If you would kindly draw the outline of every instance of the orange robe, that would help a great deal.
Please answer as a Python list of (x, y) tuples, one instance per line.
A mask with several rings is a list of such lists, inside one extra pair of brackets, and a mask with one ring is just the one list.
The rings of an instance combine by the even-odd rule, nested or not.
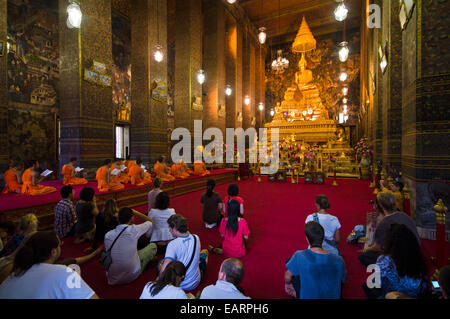
[(193, 174), (193, 171), (190, 169), (189, 169), (187, 165), (182, 161), (180, 164), (183, 172), (187, 173), (189, 176)]
[(73, 170), (70, 165), (67, 165), (67, 164), (63, 166), (62, 170), (62, 174), (64, 177), (63, 184), (66, 185), (78, 185), (87, 184), (88, 182), (87, 180), (83, 178), (79, 178), (72, 176), (72, 172)]
[(184, 172), (182, 167), (181, 164), (174, 164), (171, 166), (170, 173), (170, 174), (176, 178), (180, 178), (182, 179), (186, 178), (190, 176), (190, 174), (186, 172)]
[(57, 192), (57, 189), (53, 187), (46, 186), (40, 185), (32, 185), (33, 177), (31, 170), (32, 169), (26, 169), (22, 176), (23, 185), (22, 186), (22, 195), (29, 195), (33, 196), (46, 194), (54, 192)]
[(165, 182), (169, 182), (175, 180), (175, 177), (165, 172), (165, 166), (158, 161), (157, 161), (154, 166), (154, 171), (156, 175), (156, 177), (160, 178), (161, 180)]
[(197, 162), (195, 163), (194, 164), (194, 170), (193, 175), (201, 176), (205, 176), (210, 175), (210, 171), (206, 170), (205, 165), (203, 162)]
[(129, 172), (128, 174), (131, 180), (131, 184), (134, 185), (141, 186), (146, 185), (152, 183), (151, 175), (146, 172), (144, 174), (144, 178), (141, 177), (142, 169), (142, 168), (137, 165), (134, 165), (130, 167)]
[(107, 167), (103, 166), (98, 169), (96, 176), (96, 178), (98, 182), (98, 188), (100, 192), (112, 191), (124, 189), (124, 185), (120, 184), (121, 183), (109, 182), (108, 179), (108, 172)]
[(129, 169), (133, 166), (136, 165), (136, 162), (131, 160), (126, 160), (124, 161), (123, 162), (123, 166), (124, 164), (127, 168), (124, 172), (128, 174), (129, 173)]
[[(111, 175), (112, 182), (116, 183), (116, 182), (124, 184), (126, 184), (130, 183), (130, 179), (128, 175), (124, 171), (117, 175)], [(110, 171), (111, 172), (115, 169), (119, 169), (120, 171), (120, 167), (118, 168), (114, 166), (111, 166)]]
[(5, 172), (4, 176), (5, 184), (6, 184), (2, 192), (2, 194), (15, 193), (21, 192), (22, 186), (18, 181), (18, 178), (13, 169), (10, 169)]

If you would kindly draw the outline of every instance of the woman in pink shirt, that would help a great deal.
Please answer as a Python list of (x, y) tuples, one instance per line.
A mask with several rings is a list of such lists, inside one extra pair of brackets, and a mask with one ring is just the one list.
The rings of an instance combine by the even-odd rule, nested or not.
[(239, 194), (239, 188), (237, 184), (230, 184), (227, 191), (228, 195), (229, 196), (225, 196), (223, 208), (224, 208), (224, 216), (227, 216), (227, 207), (230, 201), (232, 200), (236, 200), (239, 204), (239, 217), (243, 217), (244, 211), (244, 201), (242, 197), (238, 196)]
[(246, 252), (246, 241), (250, 233), (246, 220), (240, 217), (240, 204), (238, 201), (231, 199), (228, 204), (228, 217), (223, 219), (220, 224), (219, 231), (223, 239), (222, 245), (215, 248), (209, 245), (209, 250), (218, 254), (223, 254), (227, 257), (238, 258), (245, 256)]

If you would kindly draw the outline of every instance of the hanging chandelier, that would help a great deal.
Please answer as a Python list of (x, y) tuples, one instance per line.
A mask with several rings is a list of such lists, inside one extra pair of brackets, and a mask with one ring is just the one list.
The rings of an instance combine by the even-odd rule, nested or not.
[(343, 21), (347, 18), (348, 12), (348, 10), (344, 3), (344, 1), (342, 0), (337, 2), (341, 2), (335, 10), (334, 12), (335, 18), (338, 21)]
[(272, 70), (278, 73), (285, 72), (283, 71), (289, 67), (289, 60), (288, 60), (282, 56), (282, 50), (278, 50), (277, 53), (277, 58), (273, 60), (272, 65)]
[(342, 41), (339, 45), (340, 49), (339, 50), (338, 56), (339, 54), (339, 59), (342, 63), (343, 62), (347, 61), (349, 53), (348, 42), (344, 41)]

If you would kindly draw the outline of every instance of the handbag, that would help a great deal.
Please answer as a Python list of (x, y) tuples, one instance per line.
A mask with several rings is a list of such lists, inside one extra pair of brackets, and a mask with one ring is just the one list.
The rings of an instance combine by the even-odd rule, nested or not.
[(124, 228), (115, 239), (112, 244), (110, 248), (107, 250), (102, 250), (101, 254), (100, 255), (100, 262), (104, 267), (106, 270), (107, 271), (108, 271), (112, 263), (111, 251), (113, 247), (117, 240), (128, 227), (128, 226)]
[[(331, 246), (337, 249), (339, 256), (341, 256), (341, 252), (340, 252), (338, 244), (333, 240), (329, 240), (325, 238), (324, 237), (324, 242), (325, 242)], [(314, 222), (316, 222), (320, 224), (318, 214), (314, 212), (313, 217)]]

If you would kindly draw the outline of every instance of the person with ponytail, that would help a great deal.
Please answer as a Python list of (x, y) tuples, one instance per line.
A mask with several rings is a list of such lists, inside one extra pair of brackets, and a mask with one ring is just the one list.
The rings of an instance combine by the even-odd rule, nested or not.
[(248, 225), (245, 219), (240, 216), (240, 203), (235, 200), (230, 200), (228, 204), (228, 217), (222, 219), (219, 229), (219, 231), (223, 239), (222, 245), (218, 247), (214, 248), (210, 245), (209, 248), (213, 253), (223, 254), (227, 257), (234, 258), (239, 258), (245, 256), (246, 252), (246, 242), (248, 239), (250, 232)]
[(223, 207), (223, 203), (221, 197), (218, 193), (214, 192), (214, 189), (216, 184), (214, 179), (209, 179), (206, 184), (207, 190), (202, 196), (200, 201), (203, 207), (202, 216), (206, 228), (211, 228), (215, 227), (219, 225), (223, 217), (222, 213)]
[(14, 265), (11, 275), (4, 281), (0, 287), (0, 299), (99, 299), (95, 293), (83, 280), (79, 274), (66, 266), (54, 263), (59, 259), (61, 252), (61, 243), (58, 237), (54, 231), (48, 231), (44, 232), (37, 232), (29, 238), (16, 254), (14, 258)]
[(188, 295), (179, 287), (181, 282), (184, 280), (186, 271), (184, 264), (178, 261), (171, 261), (167, 266), (164, 271), (155, 282), (150, 282), (145, 286), (141, 295), (139, 299), (189, 299)]

